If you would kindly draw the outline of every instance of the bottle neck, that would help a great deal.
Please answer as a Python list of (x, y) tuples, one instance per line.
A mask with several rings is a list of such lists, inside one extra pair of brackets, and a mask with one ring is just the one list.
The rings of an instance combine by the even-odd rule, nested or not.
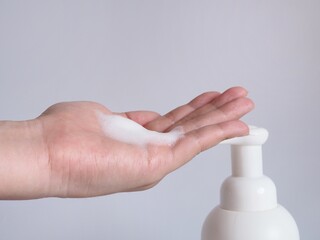
[(232, 170), (232, 175), (225, 180), (221, 188), (221, 200), (220, 207), (226, 210), (235, 211), (262, 211), (271, 209), (277, 207), (277, 202), (276, 187), (271, 179), (263, 175), (262, 150), (262, 145), (239, 145), (235, 144), (231, 146)]
[(235, 177), (246, 177), (250, 178), (255, 177), (259, 177), (263, 176), (263, 172), (262, 151), (262, 146), (260, 145), (232, 145), (231, 147), (232, 169), (232, 176)]

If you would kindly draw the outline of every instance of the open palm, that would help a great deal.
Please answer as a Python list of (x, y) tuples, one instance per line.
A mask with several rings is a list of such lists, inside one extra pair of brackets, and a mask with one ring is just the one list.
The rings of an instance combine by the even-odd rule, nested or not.
[[(56, 104), (47, 109), (38, 119), (42, 125), (44, 139), (47, 153), (50, 178), (49, 195), (63, 197), (87, 197), (108, 194), (123, 191), (130, 191), (141, 190), (151, 187), (161, 180), (167, 174), (183, 165), (199, 153), (215, 145), (224, 139), (244, 135), (248, 132), (247, 126), (238, 119), (250, 111), (253, 107), (252, 101), (246, 97), (247, 92), (243, 88), (237, 87), (228, 90), (222, 94), (215, 92), (204, 93), (187, 104), (177, 108), (165, 115), (161, 116), (157, 113), (148, 111), (139, 111), (123, 113), (113, 113), (102, 105), (91, 102), (73, 102)], [(156, 145), (150, 144), (145, 147), (133, 144), (129, 144), (112, 139), (105, 134), (97, 117), (97, 110), (107, 115), (112, 114), (121, 115), (134, 121), (148, 129), (160, 132), (167, 132), (176, 127), (181, 127), (185, 135), (173, 145)]]

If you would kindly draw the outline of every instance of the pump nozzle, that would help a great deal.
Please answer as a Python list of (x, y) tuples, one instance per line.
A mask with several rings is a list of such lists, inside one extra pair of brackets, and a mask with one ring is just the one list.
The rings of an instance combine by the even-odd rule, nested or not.
[(220, 144), (240, 145), (261, 145), (265, 143), (269, 135), (267, 130), (263, 128), (259, 128), (255, 126), (249, 126), (249, 134), (246, 136), (233, 138), (222, 141)]
[(263, 128), (259, 128), (254, 126), (249, 127), (250, 130), (248, 136), (234, 138), (223, 141), (221, 144), (230, 144), (231, 146), (232, 171), (232, 176), (237, 177), (262, 177), (263, 173), (262, 150), (262, 146), (266, 141), (269, 135), (267, 130)]

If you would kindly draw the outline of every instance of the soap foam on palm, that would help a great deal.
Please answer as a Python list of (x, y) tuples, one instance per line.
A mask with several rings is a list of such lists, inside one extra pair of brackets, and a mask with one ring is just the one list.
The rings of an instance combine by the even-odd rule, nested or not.
[(106, 115), (99, 112), (98, 117), (101, 123), (104, 133), (108, 136), (118, 141), (124, 142), (129, 144), (133, 144), (143, 146), (150, 144), (157, 145), (173, 145), (178, 139), (182, 137), (183, 133), (179, 129), (175, 129), (167, 133), (163, 133), (149, 130), (140, 125), (132, 120), (118, 115)]

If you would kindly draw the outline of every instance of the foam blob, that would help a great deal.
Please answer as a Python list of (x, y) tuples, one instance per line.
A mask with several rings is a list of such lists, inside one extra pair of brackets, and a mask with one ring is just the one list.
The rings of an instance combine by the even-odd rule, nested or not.
[(121, 116), (115, 115), (107, 115), (102, 113), (98, 113), (98, 117), (101, 123), (104, 132), (107, 136), (119, 141), (127, 143), (132, 144), (143, 146), (148, 144), (159, 145), (173, 145), (177, 140), (183, 136), (182, 129), (176, 128), (171, 131), (167, 133), (163, 133), (149, 130), (145, 128), (137, 123), (127, 118)]

